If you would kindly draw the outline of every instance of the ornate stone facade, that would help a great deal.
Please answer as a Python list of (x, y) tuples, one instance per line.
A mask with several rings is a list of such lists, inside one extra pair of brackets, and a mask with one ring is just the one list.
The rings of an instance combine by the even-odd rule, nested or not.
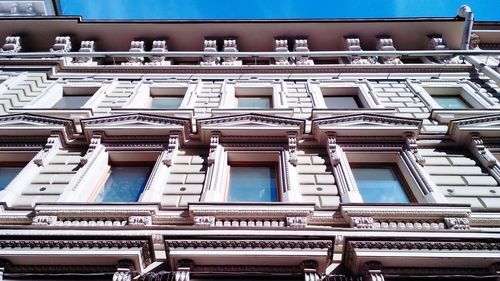
[[(492, 57), (500, 55), (498, 25), (474, 22), (474, 37), (464, 32), (465, 18), (441, 19), (260, 22), (141, 22), (83, 23), (76, 19), (44, 19), (43, 33), (34, 18), (26, 17), (22, 21), (0, 20), (0, 36), (6, 39), (0, 54), (0, 176), (5, 185), (0, 187), (0, 280), (33, 280), (89, 276), (87, 280), (285, 280), (400, 280), (408, 278), (434, 280), (478, 278), (499, 278), (500, 242), (500, 95), (498, 61)], [(256, 201), (232, 200), (230, 194), (235, 167), (264, 167), (271, 171), (273, 199)], [(123, 199), (135, 178), (122, 182), (120, 187), (107, 184), (116, 167), (147, 166), (150, 171), (135, 200)], [(367, 188), (357, 170), (383, 168), (392, 171), (401, 187), (396, 189), (374, 176)], [(101, 200), (106, 188), (120, 188), (112, 201)], [(403, 192), (407, 201), (390, 199), (398, 191)], [(257, 177), (248, 176), (244, 181), (259, 187)], [(7, 180), (7, 168), (17, 172)]]

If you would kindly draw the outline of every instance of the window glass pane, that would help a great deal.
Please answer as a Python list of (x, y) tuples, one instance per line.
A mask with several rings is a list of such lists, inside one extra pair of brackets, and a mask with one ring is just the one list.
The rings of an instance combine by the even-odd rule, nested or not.
[(326, 96), (324, 98), (327, 108), (348, 109), (355, 109), (360, 108), (359, 104), (356, 97), (354, 96)]
[(404, 189), (393, 168), (389, 167), (379, 167), (375, 168), (361, 167), (357, 167), (352, 169), (359, 191), (365, 203), (408, 203), (410, 202), (409, 198)]
[(228, 201), (233, 202), (277, 202), (276, 176), (274, 167), (230, 167), (230, 177)]
[(14, 178), (22, 169), (21, 167), (0, 167), (0, 190), (3, 190)]
[(84, 96), (72, 95), (64, 96), (51, 108), (58, 109), (73, 109), (80, 108), (89, 100), (91, 96), (86, 95)]
[(96, 198), (96, 202), (136, 202), (139, 198), (147, 182), (151, 168), (142, 166), (140, 167), (111, 167), (111, 173), (106, 182), (104, 187)]
[(444, 108), (449, 109), (465, 109), (472, 108), (461, 96), (443, 95), (439, 96), (433, 96), (434, 100), (441, 106)]
[(183, 98), (184, 97), (179, 97), (174, 96), (170, 97), (153, 97), (151, 105), (152, 110), (153, 109), (177, 109), (181, 105)]
[(237, 107), (240, 108), (270, 108), (270, 98), (268, 97), (238, 97), (237, 100)]

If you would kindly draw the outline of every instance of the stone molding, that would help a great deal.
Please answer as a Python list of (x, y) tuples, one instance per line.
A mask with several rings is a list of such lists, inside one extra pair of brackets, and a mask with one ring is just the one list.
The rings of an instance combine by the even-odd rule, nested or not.
[(10, 239), (4, 240), (0, 240), (0, 249), (7, 249), (26, 250), (33, 251), (34, 249), (41, 250), (45, 250), (72, 249), (72, 251), (87, 251), (109, 249), (139, 249), (143, 265), (145, 267), (152, 263), (154, 258), (148, 238), (139, 239), (131, 238), (127, 240), (120, 240), (98, 239), (91, 240), (87, 239), (82, 239), (74, 240), (70, 239), (56, 240), (55, 239), (49, 240), (43, 240), (32, 237), (28, 239), (26, 238), (17, 238), (14, 240)]
[[(167, 134), (172, 130), (181, 131), (184, 137), (190, 134), (190, 121), (191, 120), (177, 117), (169, 117), (157, 115), (141, 113), (133, 113), (135, 114), (130, 114), (81, 119), (81, 121), (83, 130), (89, 139), (96, 131), (103, 132), (104, 140), (113, 135), (112, 133), (107, 133), (107, 131), (119, 130), (125, 128), (132, 129), (136, 129), (138, 136), (154, 136)], [(151, 130), (152, 128), (160, 129), (162, 130)], [(142, 131), (138, 129), (143, 129)]]
[(312, 216), (314, 210), (314, 206), (305, 204), (299, 205), (278, 206), (266, 205), (265, 207), (261, 205), (250, 205), (240, 204), (221, 206), (223, 205), (210, 205), (209, 204), (189, 204), (189, 211), (193, 219), (195, 226), (212, 227), (297, 227), (299, 228), (306, 227), (308, 223), (308, 218)]
[(38, 135), (47, 137), (57, 131), (62, 133), (64, 142), (71, 136), (76, 133), (76, 129), (72, 120), (62, 118), (45, 116), (28, 113), (19, 113), (0, 116), (0, 131), (7, 130), (11, 130), (14, 128), (20, 131), (15, 135), (22, 137), (24, 129), (24, 135), (32, 137), (34, 132), (38, 132)]
[[(205, 249), (209, 248), (218, 249), (224, 249), (228, 250), (235, 249), (253, 250), (258, 249), (266, 250), (273, 249), (282, 249), (286, 250), (303, 249), (331, 249), (333, 246), (333, 242), (325, 240), (184, 240), (171, 240), (169, 239), (164, 242), (169, 249)], [(1, 240), (0, 245), (1, 247)]]
[(378, 229), (416, 231), (442, 230), (446, 229), (453, 230), (469, 230), (470, 226), (469, 218), (472, 212), (470, 207), (460, 206), (422, 206), (400, 205), (396, 206), (360, 205), (344, 205), (341, 205), (341, 211), (345, 219), (350, 222), (351, 227), (355, 228), (370, 229)]

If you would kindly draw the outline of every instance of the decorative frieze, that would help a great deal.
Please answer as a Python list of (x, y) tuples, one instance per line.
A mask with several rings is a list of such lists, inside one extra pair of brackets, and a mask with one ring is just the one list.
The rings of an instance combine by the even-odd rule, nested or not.
[(288, 227), (303, 228), (307, 226), (308, 222), (308, 218), (306, 217), (286, 217), (286, 224)]
[(442, 230), (446, 229), (455, 230), (469, 230), (469, 217), (471, 213), (470, 208), (458, 206), (438, 206), (434, 207), (420, 206), (368, 206), (344, 205), (340, 208), (345, 218), (350, 222), (351, 227), (355, 228), (396, 230), (419, 231)]
[(130, 216), (128, 219), (128, 225), (131, 226), (147, 226), (152, 225), (152, 217), (150, 216)]
[(459, 230), (468, 230), (470, 229), (470, 225), (469, 220), (468, 218), (461, 217), (463, 218), (445, 218), (444, 220), (448, 229)]
[(374, 228), (374, 221), (372, 217), (350, 217), (350, 226), (353, 228), (369, 229)]
[(208, 226), (210, 227), (215, 226), (215, 220), (216, 222), (215, 216), (194, 216), (193, 218), (195, 227), (196, 226)]
[(48, 226), (55, 225), (57, 221), (57, 216), (52, 216), (40, 215), (42, 216), (37, 216), (33, 217), (32, 224), (33, 225), (39, 225)]

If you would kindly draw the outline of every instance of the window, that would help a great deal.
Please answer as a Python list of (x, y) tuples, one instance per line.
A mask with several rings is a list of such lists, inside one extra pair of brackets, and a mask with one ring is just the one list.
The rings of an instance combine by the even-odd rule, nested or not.
[(108, 178), (102, 189), (95, 200), (98, 202), (137, 202), (148, 180), (151, 170), (150, 166), (112, 166)]
[(359, 87), (321, 87), (321, 93), (322, 93), (326, 108), (331, 109), (353, 109), (364, 108), (363, 103), (359, 97), (364, 95), (359, 92), (361, 91)]
[(152, 98), (151, 107), (153, 109), (174, 109), (179, 108), (182, 102), (183, 98), (184, 97), (173, 96), (171, 97), (154, 97)]
[(435, 101), (442, 107), (446, 109), (468, 109), (473, 107), (459, 95), (440, 95), (438, 96), (432, 96)]
[(94, 93), (98, 91), (99, 88), (89, 87), (63, 87), (63, 93), (61, 97), (52, 107), (54, 109), (77, 109), (83, 107), (87, 103)]
[(183, 101), (185, 95), (188, 89), (184, 87), (179, 87), (175, 88), (171, 87), (168, 88), (164, 87), (159, 87), (157, 88), (150, 88), (150, 103), (149, 108), (154, 109), (176, 109), (180, 107)]
[(229, 191), (228, 189), (227, 201), (232, 202), (274, 202), (278, 201), (277, 190), (276, 170), (274, 165), (250, 166), (238, 165), (230, 164)]
[(22, 169), (22, 167), (0, 167), (0, 191), (4, 189), (16, 176)]
[(256, 88), (258, 87), (252, 88), (248, 88), (236, 87), (235, 89), (236, 107), (243, 109), (268, 109), (273, 107), (273, 102), (272, 98), (273, 92), (273, 88)]
[(410, 199), (407, 194), (397, 168), (393, 166), (385, 166), (369, 166), (353, 167), (352, 170), (358, 189), (365, 203), (409, 203)]
[(237, 107), (240, 108), (257, 108), (255, 109), (261, 108), (265, 109), (266, 108), (270, 108), (271, 102), (271, 101), (270, 97), (237, 97)]
[(326, 96), (324, 98), (326, 106), (331, 109), (355, 109), (362, 108), (361, 104), (357, 96)]

